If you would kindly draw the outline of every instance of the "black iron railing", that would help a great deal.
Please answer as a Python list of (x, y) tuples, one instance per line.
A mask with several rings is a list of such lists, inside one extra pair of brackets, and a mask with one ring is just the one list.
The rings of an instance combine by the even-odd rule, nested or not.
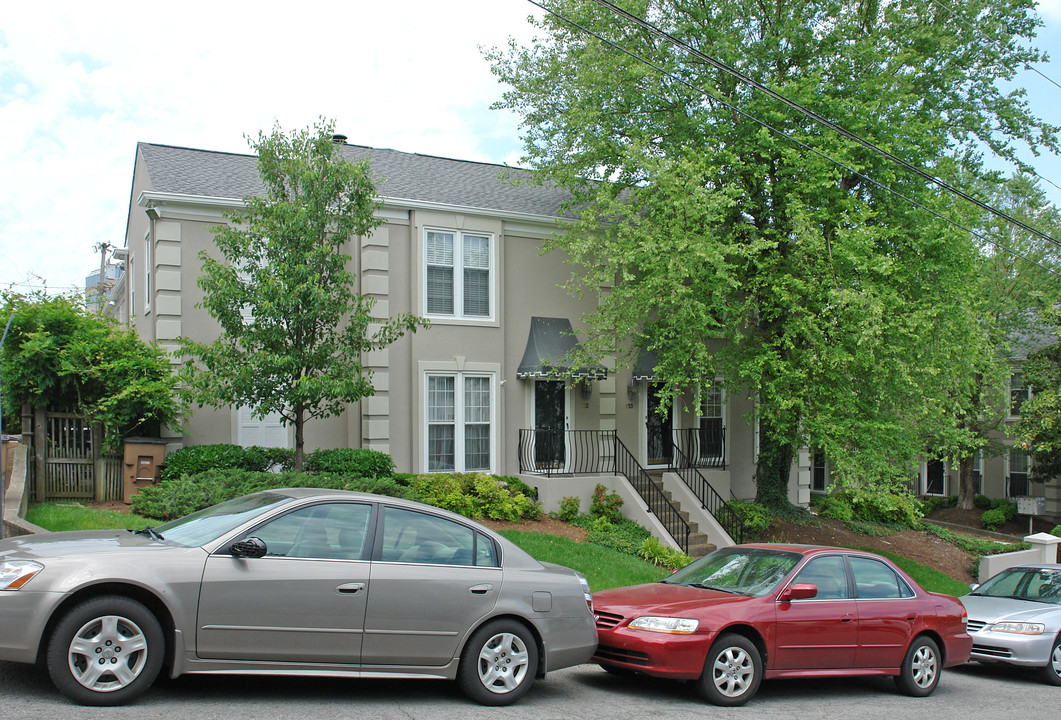
[(680, 462), (676, 456), (672, 464), (677, 468), (688, 467), (725, 468), (725, 441), (726, 437), (725, 428), (707, 425), (699, 428), (679, 429), (673, 431), (674, 452), (679, 453), (684, 457)]
[(736, 543), (743, 543), (745, 535), (745, 528), (744, 523), (697, 468), (693, 466), (680, 449), (676, 448), (676, 461), (674, 470), (697, 498), (703, 508), (714, 517), (719, 524)]
[(691, 525), (680, 513), (677, 507), (652, 480), (648, 474), (633, 455), (616, 436), (614, 442), (614, 455), (615, 471), (625, 476), (647, 505), (647, 509), (652, 512), (683, 551), (688, 553), (691, 531)]
[(521, 473), (544, 474), (548, 476), (558, 474), (594, 474), (615, 472), (614, 455), (615, 431), (597, 430), (562, 430), (520, 429), (519, 434), (519, 467)]

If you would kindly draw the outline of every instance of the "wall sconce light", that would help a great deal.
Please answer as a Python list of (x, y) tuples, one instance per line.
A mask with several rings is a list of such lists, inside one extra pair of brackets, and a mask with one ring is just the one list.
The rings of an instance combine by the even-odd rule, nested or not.
[(588, 401), (591, 397), (592, 393), (592, 388), (590, 379), (586, 378), (580, 379), (579, 388), (581, 397), (584, 401)]
[(632, 378), (628, 384), (627, 388), (628, 406), (632, 407), (634, 402), (636, 402), (638, 395), (638, 390), (635, 382)]

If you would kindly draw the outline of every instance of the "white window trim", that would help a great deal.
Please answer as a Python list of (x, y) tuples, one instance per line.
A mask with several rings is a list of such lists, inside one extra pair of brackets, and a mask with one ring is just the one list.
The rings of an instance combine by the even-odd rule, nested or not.
[[(420, 255), (420, 280), (423, 316), (435, 322), (469, 324), (495, 324), (498, 310), (497, 281), (499, 270), (496, 233), (469, 229), (460, 230), (438, 226), (424, 226), (421, 230)], [(427, 263), (427, 236), (429, 232), (448, 233), (454, 235), (454, 261), (453, 294), (454, 312), (450, 314), (428, 312)], [(488, 238), (489, 262), (488, 266), (489, 278), (488, 288), (490, 312), (485, 316), (463, 314), (463, 247), (465, 235)]]
[(1013, 498), (1018, 496), (1010, 494), (1012, 487), (1012, 477), (1013, 473), (1012, 464), (1012, 455), (1014, 451), (1020, 452), (1025, 455), (1026, 461), (1026, 466), (1022, 474), (1027, 476), (1027, 482), (1029, 493), (1031, 489), (1031, 480), (1032, 458), (1031, 454), (1016, 447), (1007, 447), (1004, 456), (1004, 491), (1008, 498)]
[(1014, 421), (1019, 420), (1021, 415), (1012, 413), (1013, 399), (1013, 375), (1020, 374), (1024, 384), (1025, 396), (1024, 401), (1030, 400), (1032, 396), (1032, 387), (1024, 379), (1023, 368), (1012, 368), (1007, 379), (1007, 393), (1006, 397), (1007, 407), (1007, 419)]
[[(720, 390), (720, 417), (723, 434), (723, 453), (722, 462), (725, 467), (729, 467), (730, 441), (728, 432), (729, 396), (722, 377), (717, 377), (712, 385)], [(697, 404), (695, 419), (696, 423), (695, 428), (700, 429), (702, 420), (705, 416), (701, 415), (700, 412), (703, 408), (703, 404)]]
[(151, 307), (152, 284), (153, 246), (150, 231), (144, 236), (145, 258), (144, 264), (145, 268), (144, 278), (145, 280), (145, 300), (144, 311), (145, 315), (150, 313)]
[(921, 462), (920, 479), (920, 494), (927, 497), (947, 497), (947, 487), (950, 469), (948, 461), (941, 461), (943, 466), (943, 491), (940, 493), (928, 493), (928, 468), (929, 460), (926, 459)]
[[(490, 467), (482, 471), (495, 475), (502, 466), (499, 454), (499, 437), (501, 430), (498, 396), (498, 379), (500, 375), (500, 365), (484, 363), (422, 361), (418, 365), (419, 384), (417, 409), (420, 432), (418, 454), (421, 472), (429, 472), (428, 414), (427, 410), (428, 376), (461, 376), (488, 377), (490, 392)], [(455, 435), (455, 466), (453, 472), (466, 472), (463, 468), (463, 453), (457, 452), (463, 443), (463, 422), (455, 418), (455, 424), (458, 431)], [(458, 381), (454, 392), (460, 394), (463, 384)], [(463, 414), (463, 404), (459, 402), (459, 411)]]

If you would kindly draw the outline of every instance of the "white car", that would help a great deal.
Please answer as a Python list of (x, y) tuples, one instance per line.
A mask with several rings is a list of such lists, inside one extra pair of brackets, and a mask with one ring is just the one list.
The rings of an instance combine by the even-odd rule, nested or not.
[(1061, 685), (1061, 564), (1037, 564), (1018, 566), (1004, 570), (980, 585), (972, 585), (972, 592), (960, 598), (968, 612), (968, 631), (974, 641), (970, 659), (985, 663), (1005, 663), (1017, 666), (1038, 668), (1043, 679), (1050, 684)]

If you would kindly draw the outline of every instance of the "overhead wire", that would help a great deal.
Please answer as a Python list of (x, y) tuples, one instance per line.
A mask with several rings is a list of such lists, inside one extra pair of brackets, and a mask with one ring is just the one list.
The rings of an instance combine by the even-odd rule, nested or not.
[[(964, 225), (881, 183), (848, 165), (809, 145), (702, 88), (696, 86), (655, 63), (623, 47), (537, 0), (527, 1), (620, 52), (668, 77), (696, 93), (701, 94), (805, 150), (824, 159), (883, 190), (978, 238), (1012, 256), (1030, 263), (1053, 275), (1061, 277), (1061, 273), (1007, 247), (975, 230)], [(1061, 247), (1061, 243), (1031, 228), (1033, 234)], [(1029, 226), (1013, 218), (1013, 223), (1023, 229)], [(988, 207), (983, 207), (997, 216), (1000, 212)], [(611, 5), (601, 0), (593, 0), (599, 4)], [(978, 205), (987, 205), (975, 200)]]

